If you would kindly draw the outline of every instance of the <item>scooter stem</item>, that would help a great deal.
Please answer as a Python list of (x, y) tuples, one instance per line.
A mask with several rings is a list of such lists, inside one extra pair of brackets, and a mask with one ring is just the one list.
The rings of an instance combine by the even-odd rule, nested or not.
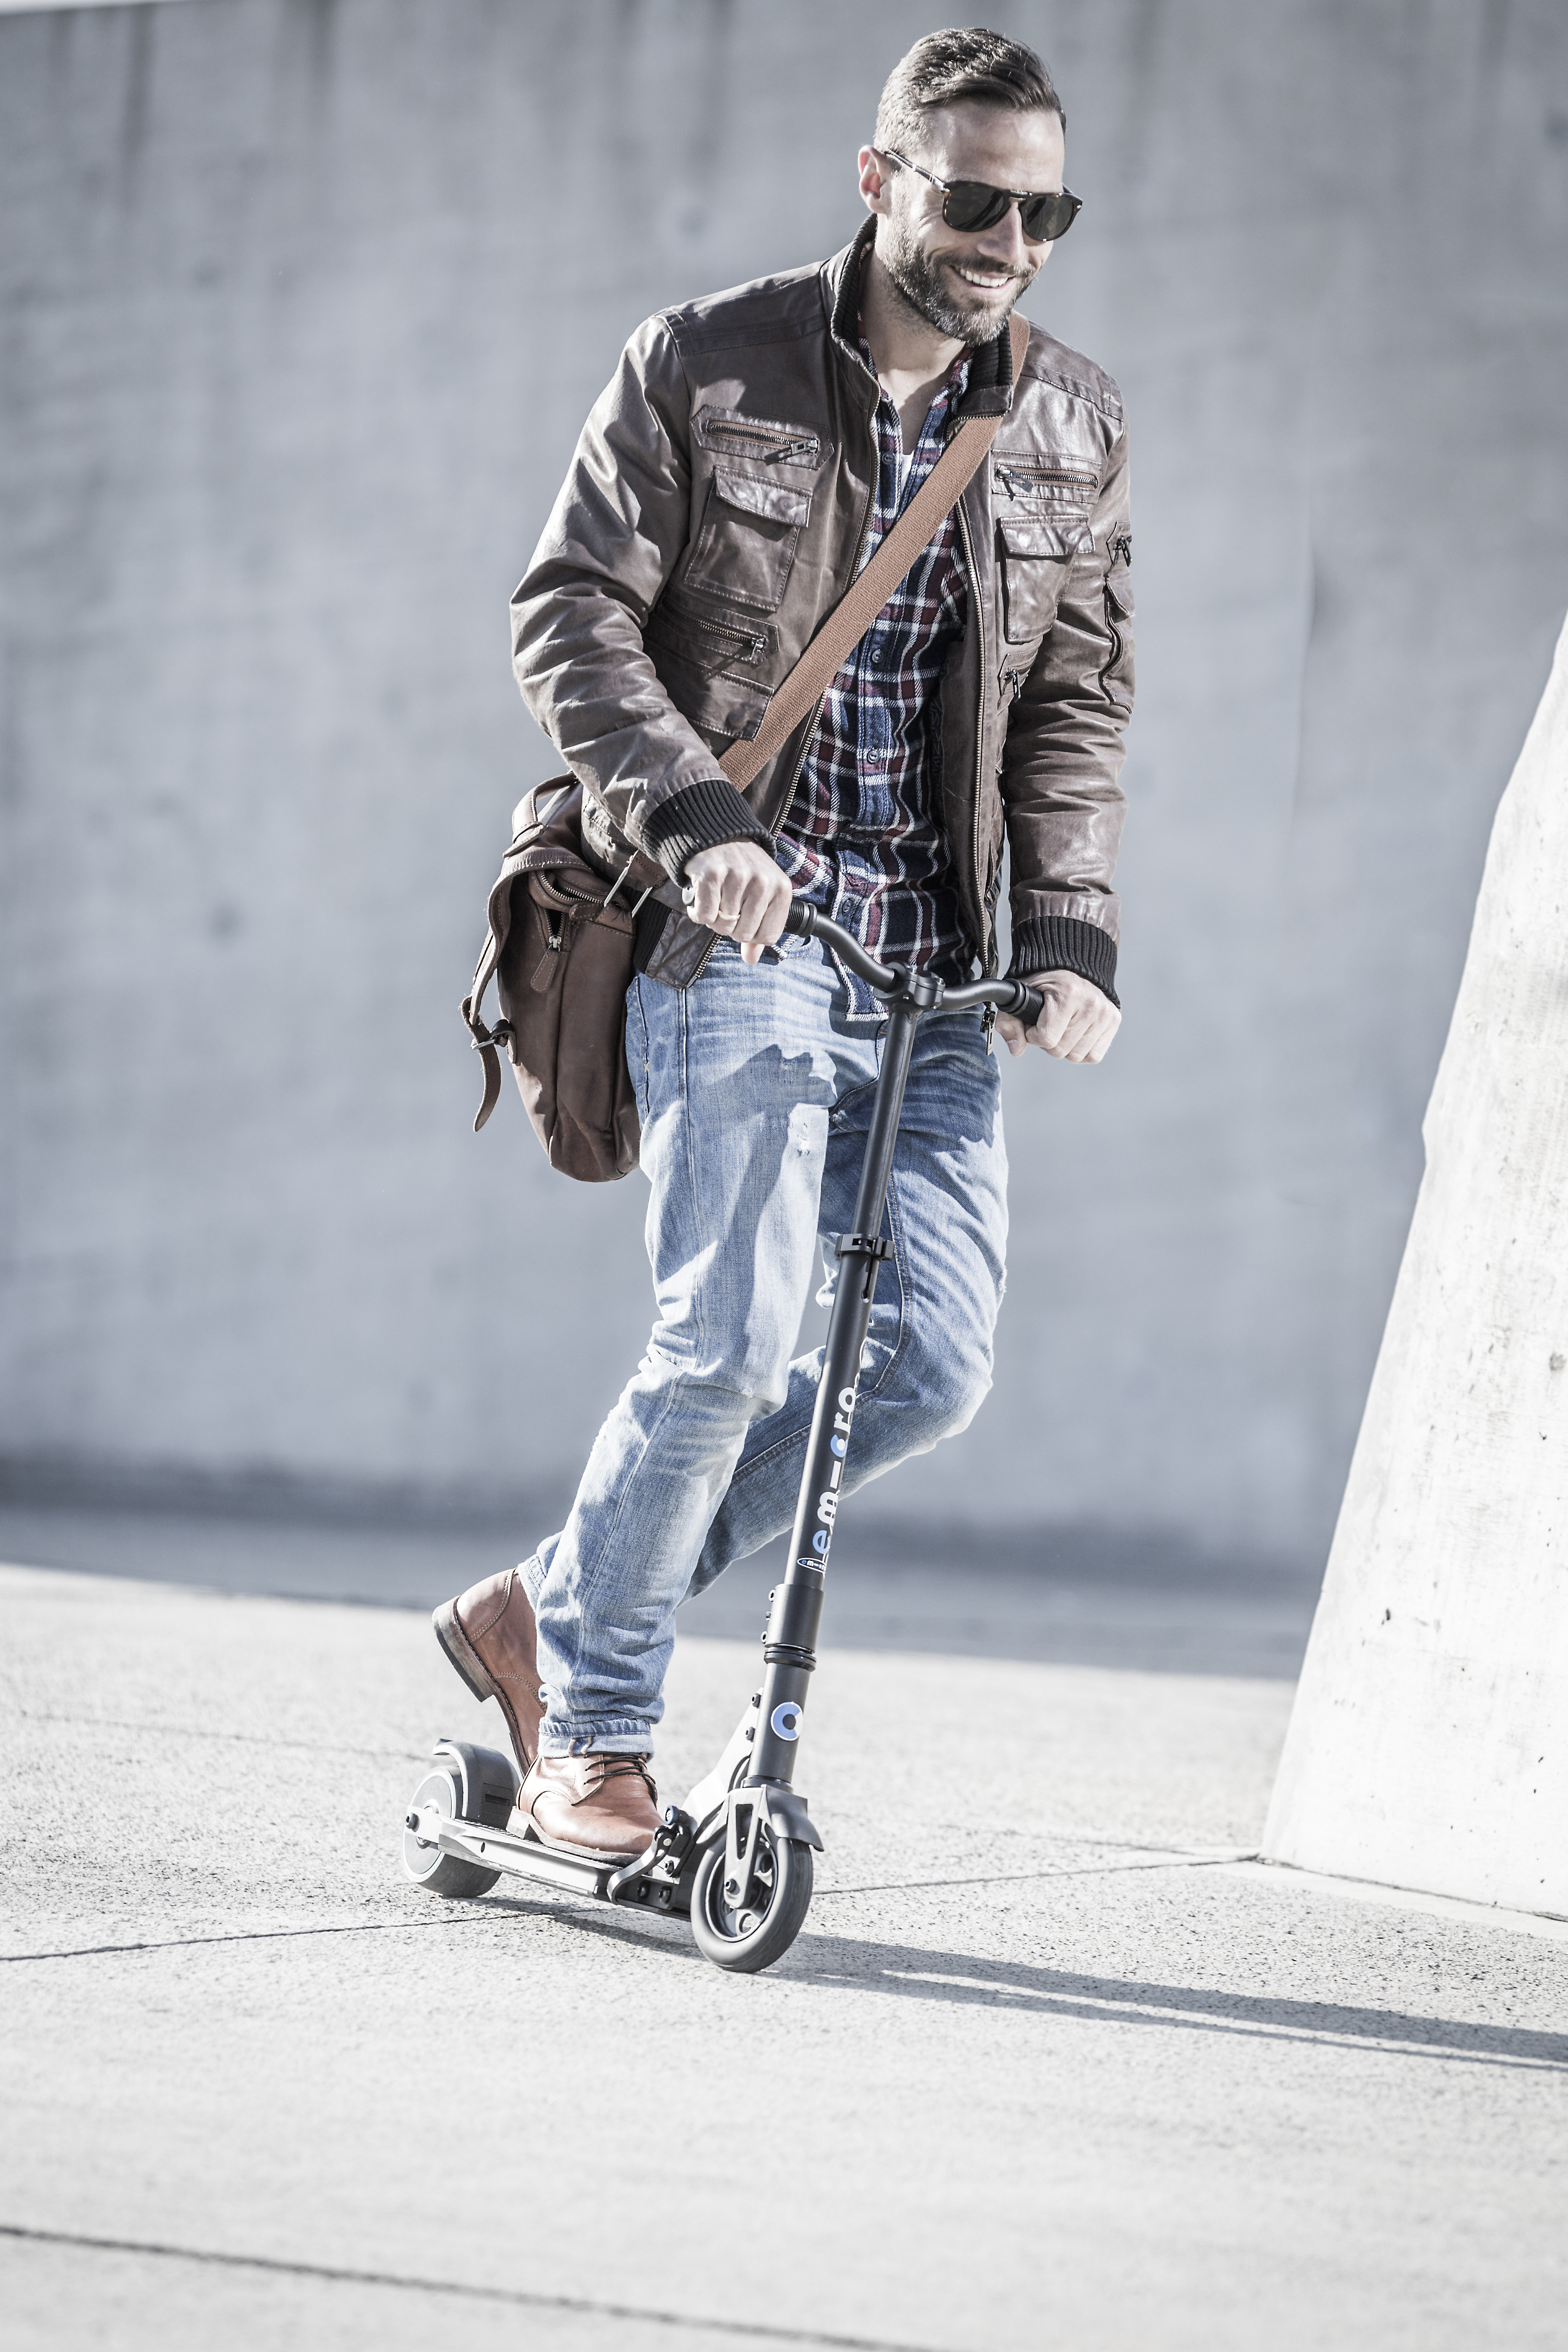
[(837, 1242), (840, 1270), (827, 1334), (785, 1577), (773, 1594), (764, 1648), (765, 1670), (749, 1784), (791, 1782), (824, 1601), (825, 1578), (857, 1401), (860, 1361), (872, 1308), (879, 1262), (892, 1252), (880, 1232), (917, 1024), (925, 1009), (941, 1002), (941, 985), (921, 974), (909, 974), (890, 1010), (856, 1208), (854, 1232)]

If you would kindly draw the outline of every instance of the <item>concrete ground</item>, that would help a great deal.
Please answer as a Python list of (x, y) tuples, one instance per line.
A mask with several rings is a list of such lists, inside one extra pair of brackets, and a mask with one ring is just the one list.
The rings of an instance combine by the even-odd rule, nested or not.
[[(16, 1565), (0, 1571), (8, 1782), (0, 2257), (8, 2346), (148, 2347), (532, 2347), (638, 2352), (785, 2345), (1117, 2352), (1476, 2351), (1567, 2345), (1568, 1930), (1335, 1889), (1250, 1864), (1290, 1698), (1289, 1673), (1237, 1672), (1209, 1596), (1120, 1597), (1127, 1666), (1000, 1654), (1017, 1594), (968, 1589), (969, 1655), (940, 1655), (866, 1582), (848, 1616), (903, 1645), (831, 1647), (815, 1687), (802, 1779), (827, 1843), (805, 1930), (770, 1975), (730, 1979), (700, 1960), (685, 1928), (531, 1893), (443, 1905), (398, 1878), (400, 1815), (434, 1735), (503, 1736), (449, 1672), (417, 1612), (198, 1588), (192, 1549), (180, 1584)], [(756, 1646), (719, 1631), (679, 1645), (658, 1769), (676, 1792), (709, 1761), (752, 1682)], [(1049, 1649), (1048, 1606), (1023, 1645)]]

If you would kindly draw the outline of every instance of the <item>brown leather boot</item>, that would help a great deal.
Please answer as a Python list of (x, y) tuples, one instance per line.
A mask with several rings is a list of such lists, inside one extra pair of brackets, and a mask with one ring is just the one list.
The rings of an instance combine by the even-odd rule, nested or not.
[(661, 1822), (647, 1756), (589, 1753), (578, 1756), (540, 1756), (534, 1763), (517, 1799), (511, 1823), (514, 1832), (530, 1825), (545, 1843), (600, 1858), (631, 1858), (646, 1850)]
[(433, 1612), (433, 1628), (451, 1664), (479, 1699), (495, 1697), (500, 1705), (521, 1769), (526, 1776), (534, 1761), (544, 1708), (539, 1694), (535, 1619), (520, 1569), (514, 1568), (483, 1580)]

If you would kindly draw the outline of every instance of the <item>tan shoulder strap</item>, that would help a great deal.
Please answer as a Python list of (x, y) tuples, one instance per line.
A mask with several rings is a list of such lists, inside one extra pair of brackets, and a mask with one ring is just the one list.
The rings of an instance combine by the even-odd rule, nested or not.
[[(941, 526), (984, 458), (1003, 420), (1000, 415), (962, 419), (931, 475), (773, 696), (756, 739), (733, 742), (718, 763), (733, 785), (743, 789), (782, 747), (798, 722), (824, 696), (841, 666)], [(1015, 385), (1027, 348), (1029, 323), (1015, 313), (1009, 321)]]

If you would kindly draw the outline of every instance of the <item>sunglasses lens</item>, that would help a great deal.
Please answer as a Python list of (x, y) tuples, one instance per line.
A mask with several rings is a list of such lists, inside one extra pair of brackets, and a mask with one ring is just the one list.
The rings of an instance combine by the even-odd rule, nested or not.
[(952, 184), (946, 196), (944, 214), (948, 226), (963, 233), (979, 232), (994, 226), (1005, 215), (1010, 200), (1005, 192), (981, 183), (960, 181)]
[(1054, 241), (1063, 236), (1070, 226), (1079, 208), (1079, 201), (1065, 189), (1061, 192), (1034, 196), (1021, 205), (1021, 222), (1025, 236), (1032, 242)]

